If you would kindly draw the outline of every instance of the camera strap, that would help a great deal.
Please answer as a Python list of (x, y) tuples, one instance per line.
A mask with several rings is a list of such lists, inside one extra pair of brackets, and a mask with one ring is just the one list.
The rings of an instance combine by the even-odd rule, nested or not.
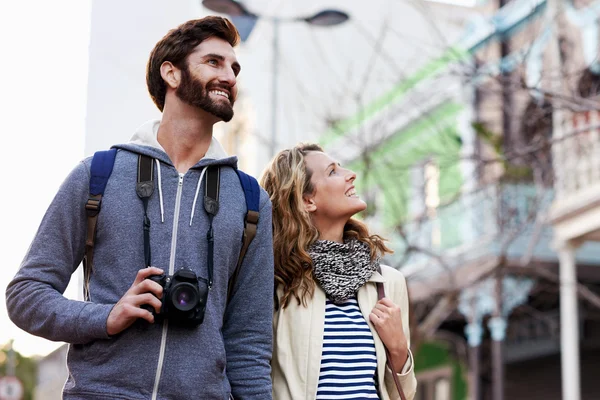
[[(93, 258), (97, 224), (103, 195), (114, 165), (117, 149), (102, 151), (97, 151), (92, 160), (90, 170), (89, 197), (85, 205), (87, 220), (86, 247), (83, 261), (84, 267), (84, 298), (90, 301), (89, 286), (90, 279), (93, 269)], [(227, 297), (227, 304), (231, 300), (244, 257), (256, 234), (259, 216), (260, 188), (256, 179), (233, 167), (237, 174), (244, 193), (247, 211), (244, 220), (244, 230), (242, 240), (242, 245), (235, 270), (229, 279)], [(151, 157), (138, 155), (138, 174), (136, 186), (136, 192), (142, 201), (144, 208), (144, 255), (147, 266), (151, 265), (150, 232), (150, 220), (147, 213), (149, 199), (154, 191), (154, 161)], [(213, 277), (213, 271), (214, 239), (212, 228), (212, 220), (218, 211), (219, 201), (220, 170), (218, 166), (208, 167), (208, 172), (205, 194), (205, 207), (209, 216), (211, 227), (208, 234), (210, 255), (208, 255), (209, 275), (210, 284), (212, 285)]]
[[(228, 286), (228, 302), (231, 297), (233, 288), (245, 254), (256, 233), (258, 220), (258, 212), (260, 192), (257, 181), (238, 170), (237, 171), (245, 196), (248, 210), (245, 219), (243, 241), (236, 268)], [(214, 257), (214, 241), (213, 218), (219, 212), (220, 166), (208, 166), (205, 173), (205, 180), (204, 207), (209, 219), (209, 228), (207, 236), (208, 249), (207, 253), (208, 287), (211, 288), (213, 283)], [(136, 191), (143, 203), (144, 211), (144, 253), (146, 266), (151, 266), (150, 229), (151, 223), (147, 214), (148, 202), (154, 191), (154, 172), (153, 159), (145, 155), (138, 155), (138, 169)]]
[(143, 231), (144, 229), (144, 254), (146, 266), (151, 266), (150, 230), (150, 220), (147, 213), (148, 202), (154, 190), (153, 174), (153, 159), (148, 156), (140, 154), (138, 158), (138, 172), (137, 177), (136, 192), (142, 201), (144, 210)]
[[(209, 218), (209, 229), (207, 233), (208, 250), (207, 255), (208, 283), (208, 288), (212, 288), (213, 280), (214, 250), (214, 242), (213, 219), (219, 209), (219, 203), (220, 167), (208, 166), (205, 174), (206, 178), (204, 202), (204, 206)], [(147, 214), (148, 202), (154, 190), (153, 175), (154, 177), (153, 158), (140, 154), (138, 157), (138, 165), (136, 191), (143, 203), (144, 211), (144, 252), (146, 267), (151, 265), (150, 229), (151, 223)]]
[(207, 257), (208, 277), (208, 288), (211, 289), (213, 282), (213, 270), (214, 248), (214, 241), (213, 220), (219, 209), (219, 198), (220, 176), (220, 168), (217, 166), (208, 166), (205, 174), (206, 178), (204, 202), (204, 206), (209, 218), (209, 229), (207, 233), (208, 248)]

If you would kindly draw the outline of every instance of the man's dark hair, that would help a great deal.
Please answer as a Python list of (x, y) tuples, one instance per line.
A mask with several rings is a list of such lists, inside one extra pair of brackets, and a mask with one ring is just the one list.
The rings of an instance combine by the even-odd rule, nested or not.
[(152, 51), (147, 66), (147, 84), (150, 95), (154, 102), (161, 112), (163, 111), (166, 93), (166, 84), (161, 75), (160, 68), (165, 61), (169, 61), (179, 69), (188, 68), (185, 64), (187, 57), (197, 45), (203, 41), (212, 37), (220, 38), (226, 41), (233, 47), (239, 43), (240, 37), (236, 28), (228, 19), (215, 16), (209, 16), (201, 19), (191, 20), (168, 32), (156, 45)]

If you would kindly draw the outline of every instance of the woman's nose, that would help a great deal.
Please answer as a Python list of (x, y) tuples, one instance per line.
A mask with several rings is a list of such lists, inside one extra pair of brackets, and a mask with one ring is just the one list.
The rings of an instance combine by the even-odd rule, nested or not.
[(356, 173), (355, 173), (352, 171), (348, 170), (347, 177), (345, 178), (349, 181), (354, 181), (356, 178)]

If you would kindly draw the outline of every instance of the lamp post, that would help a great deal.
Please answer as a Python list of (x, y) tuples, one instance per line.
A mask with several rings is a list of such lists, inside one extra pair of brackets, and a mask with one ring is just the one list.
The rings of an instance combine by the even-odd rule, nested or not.
[(280, 22), (303, 22), (315, 26), (325, 27), (338, 25), (346, 22), (349, 18), (348, 14), (340, 10), (327, 9), (320, 11), (309, 17), (283, 18), (259, 15), (250, 11), (242, 4), (234, 0), (203, 0), (202, 5), (206, 8), (212, 11), (228, 15), (232, 17), (243, 17), (256, 20), (260, 18), (270, 20), (273, 25), (272, 54), (272, 83), (271, 106), (272, 117), (271, 124), (271, 136), (269, 145), (270, 155), (272, 158), (276, 153), (277, 126), (278, 83), (279, 35)]

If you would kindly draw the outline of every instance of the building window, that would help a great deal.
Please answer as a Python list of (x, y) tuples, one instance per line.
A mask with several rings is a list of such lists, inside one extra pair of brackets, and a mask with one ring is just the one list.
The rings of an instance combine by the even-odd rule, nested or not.
[(409, 219), (413, 220), (423, 218), (425, 213), (425, 176), (423, 163), (416, 163), (410, 170), (410, 193), (408, 197), (408, 203)]
[(409, 212), (410, 218), (414, 221), (418, 221), (421, 227), (419, 236), (424, 239), (422, 245), (426, 246), (439, 247), (441, 244), (441, 230), (437, 210), (440, 204), (440, 195), (439, 191), (440, 177), (440, 173), (439, 166), (432, 159), (428, 159), (413, 166), (410, 173), (411, 187), (411, 195), (409, 199)]
[(593, 72), (591, 68), (586, 68), (583, 72), (579, 80), (578, 85), (578, 91), (581, 97), (586, 98), (592, 98), (598, 96), (600, 93), (600, 74)]
[(525, 145), (525, 155), (523, 158), (524, 163), (532, 168), (533, 176), (538, 178), (541, 183), (549, 188), (553, 183), (553, 173), (552, 162), (551, 143), (553, 132), (553, 109), (551, 103), (544, 99), (539, 100), (532, 97), (526, 107), (522, 116), (521, 132), (523, 144)]
[(445, 378), (440, 378), (435, 381), (434, 386), (434, 400), (451, 400), (450, 382), (449, 378), (443, 377)]
[(434, 247), (440, 247), (441, 243), (441, 233), (440, 224), (437, 211), (440, 204), (439, 183), (440, 185), (440, 172), (439, 167), (432, 159), (425, 164), (424, 172), (425, 184), (425, 201), (426, 211), (428, 218), (432, 223), (431, 232), (431, 245)]
[(417, 374), (418, 388), (416, 393), (415, 400), (452, 400), (452, 386), (451, 382), (452, 374), (452, 369), (449, 365), (445, 367), (439, 368), (422, 372)]
[(434, 161), (430, 160), (425, 165), (424, 171), (425, 185), (425, 202), (428, 214), (429, 213), (435, 214), (435, 210), (439, 207), (440, 203), (439, 188), (440, 175), (440, 171), (438, 165)]

